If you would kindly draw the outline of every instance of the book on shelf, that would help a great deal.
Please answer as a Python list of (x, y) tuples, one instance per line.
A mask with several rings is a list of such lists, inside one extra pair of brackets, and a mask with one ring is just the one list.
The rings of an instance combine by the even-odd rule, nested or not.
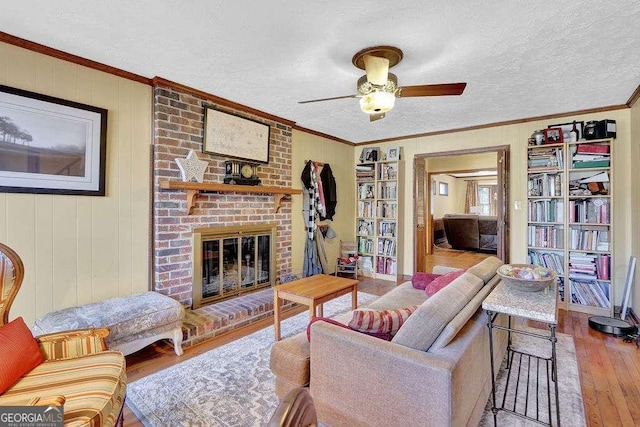
[(562, 249), (564, 245), (564, 230), (561, 226), (535, 225), (528, 225), (528, 246), (535, 247), (555, 249)]
[(528, 195), (533, 197), (540, 196), (546, 196), (551, 197), (562, 196), (562, 175), (559, 173), (539, 173), (541, 174), (530, 175), (528, 179)]
[(576, 161), (585, 161), (604, 160), (609, 160), (609, 154), (604, 155), (596, 154), (577, 154), (573, 156), (573, 160)]
[(528, 213), (529, 221), (538, 222), (563, 222), (564, 214), (564, 201), (557, 199), (537, 199), (529, 201), (529, 211)]
[(533, 250), (529, 250), (527, 258), (528, 263), (535, 265), (543, 266), (543, 267), (554, 270), (559, 276), (564, 276), (564, 257), (562, 252), (557, 252)]
[(609, 167), (610, 163), (610, 159), (605, 159), (601, 160), (581, 161), (578, 161), (574, 162), (573, 167), (576, 168), (592, 168)]
[(603, 144), (580, 144), (577, 148), (577, 153), (584, 154), (590, 153), (591, 154), (609, 154), (609, 145)]
[(582, 280), (570, 279), (569, 281), (571, 286), (572, 302), (584, 305), (594, 306), (592, 307), (610, 308), (610, 302), (606, 288), (602, 286), (601, 282), (594, 280)]
[(600, 172), (596, 174), (577, 180), (578, 183), (582, 183), (601, 182), (609, 182), (609, 176), (608, 172), (604, 171), (605, 172)]

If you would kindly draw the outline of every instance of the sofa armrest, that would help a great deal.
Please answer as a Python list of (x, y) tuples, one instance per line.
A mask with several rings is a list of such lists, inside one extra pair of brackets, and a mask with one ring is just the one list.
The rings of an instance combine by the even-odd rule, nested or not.
[(451, 383), (452, 362), (441, 356), (419, 351), (322, 322), (317, 322), (311, 326), (311, 371), (310, 388), (318, 413), (318, 418), (329, 425), (449, 425), (452, 418), (451, 413), (452, 392)]
[(47, 334), (36, 337), (38, 343), (45, 360), (56, 360), (79, 357), (85, 355), (97, 353), (107, 350), (104, 338), (110, 334), (108, 328), (98, 328), (96, 329), (90, 329), (66, 331)]

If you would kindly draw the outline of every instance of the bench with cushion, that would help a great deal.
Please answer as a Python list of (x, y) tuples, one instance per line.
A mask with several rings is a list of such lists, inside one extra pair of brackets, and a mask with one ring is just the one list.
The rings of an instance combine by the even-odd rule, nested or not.
[(127, 355), (132, 353), (160, 339), (172, 339), (176, 355), (182, 355), (182, 322), (184, 315), (184, 307), (177, 301), (167, 296), (154, 292), (145, 292), (140, 294), (124, 297), (111, 298), (103, 301), (64, 309), (46, 314), (36, 320), (32, 330), (37, 335), (69, 330), (106, 327), (110, 331), (109, 335), (105, 340), (109, 349), (118, 350)]

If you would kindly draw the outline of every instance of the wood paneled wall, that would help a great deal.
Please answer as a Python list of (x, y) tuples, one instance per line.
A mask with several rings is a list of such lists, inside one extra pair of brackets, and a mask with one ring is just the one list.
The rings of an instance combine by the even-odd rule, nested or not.
[(50, 311), (76, 305), (146, 291), (149, 287), (150, 167), (152, 88), (145, 85), (0, 42), (0, 84), (96, 106), (108, 109), (106, 197), (0, 193), (0, 241), (12, 247), (21, 257), (25, 265), (25, 279), (10, 314), (11, 319), (21, 315), (29, 325), (39, 316)]

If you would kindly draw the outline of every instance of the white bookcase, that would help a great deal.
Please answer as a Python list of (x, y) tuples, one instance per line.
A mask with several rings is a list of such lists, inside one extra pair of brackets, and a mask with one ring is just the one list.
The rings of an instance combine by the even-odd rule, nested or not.
[(613, 262), (613, 167), (613, 144), (611, 139), (602, 139), (531, 146), (527, 147), (527, 219), (527, 246), (528, 262), (550, 268), (557, 272), (559, 307), (564, 309), (608, 316), (613, 315), (613, 285), (611, 269)]
[(358, 244), (359, 264), (359, 274), (384, 280), (399, 281), (402, 276), (402, 217), (403, 213), (402, 192), (400, 186), (403, 176), (403, 164), (400, 160), (363, 163), (356, 166), (356, 192), (357, 198), (356, 239)]

